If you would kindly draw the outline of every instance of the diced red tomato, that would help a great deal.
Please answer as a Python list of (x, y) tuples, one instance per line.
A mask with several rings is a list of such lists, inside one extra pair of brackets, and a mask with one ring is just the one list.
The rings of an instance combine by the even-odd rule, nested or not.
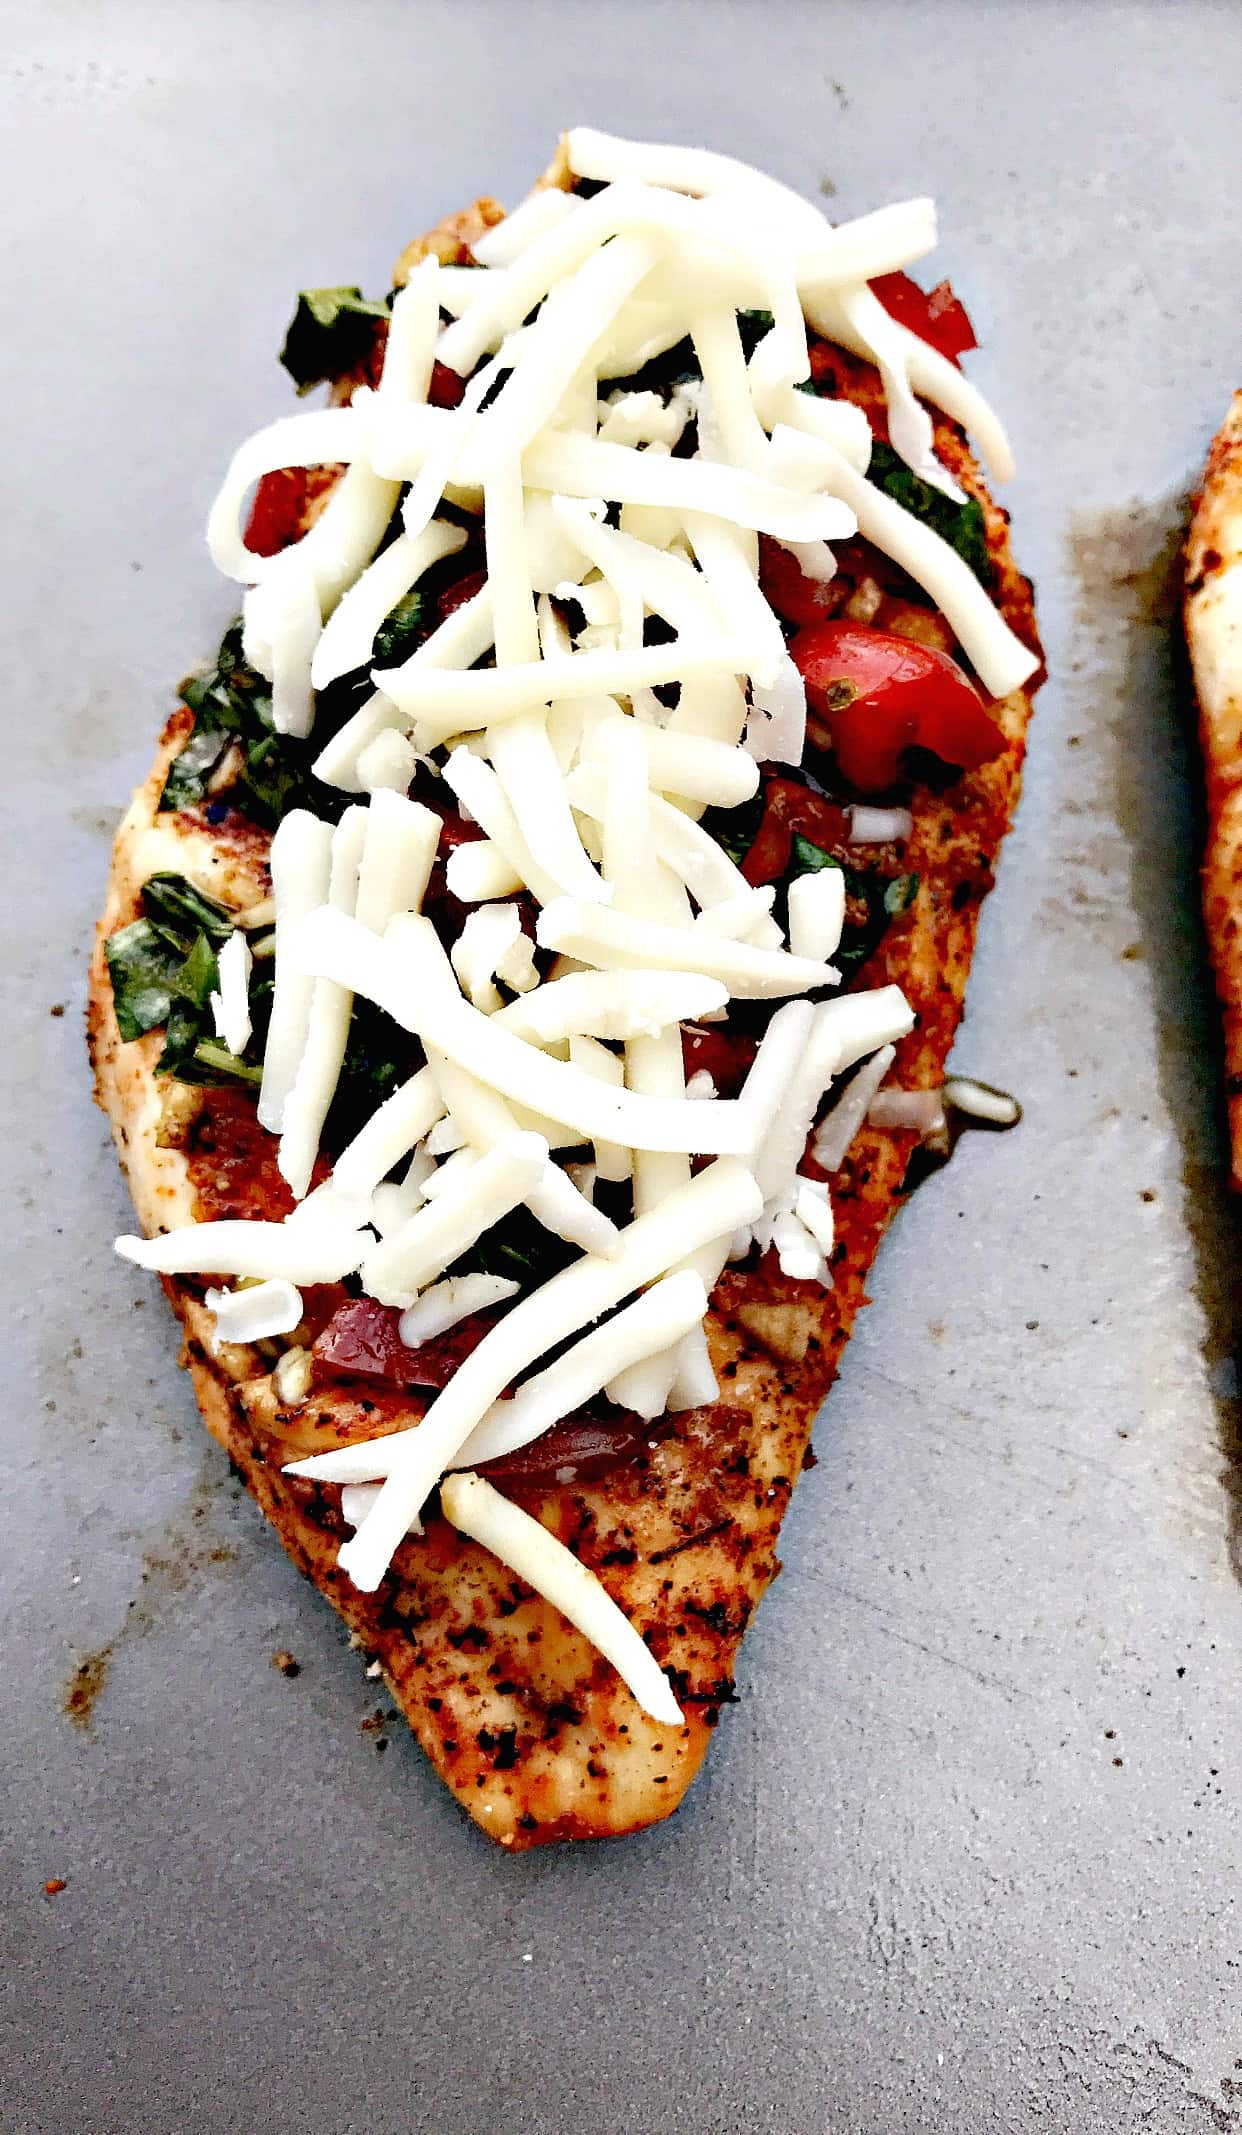
[(719, 1096), (732, 1097), (737, 1094), (754, 1059), (758, 1040), (743, 1032), (731, 1031), (727, 1025), (682, 1025), (684, 1070), (687, 1078), (702, 1070), (709, 1072)]
[(438, 598), (438, 611), (441, 622), (446, 619), (459, 608), (479, 593), (486, 582), (486, 571), (480, 570), (467, 574), (455, 581), (441, 592)]
[(399, 1330), (400, 1312), (365, 1297), (341, 1305), (312, 1346), (313, 1376), (316, 1385), (339, 1374), (364, 1377), (393, 1386), (442, 1388), (496, 1322), (494, 1314), (474, 1314), (443, 1334), (412, 1349), (402, 1342)]
[(428, 401), (433, 406), (450, 409), (457, 407), (463, 398), (466, 381), (450, 368), (437, 360), (433, 364), (432, 374), (428, 390)]
[(848, 842), (849, 824), (843, 807), (798, 781), (778, 776), (769, 776), (764, 783), (765, 808), (758, 832), (740, 867), (748, 882), (756, 886), (782, 880), (790, 867), (793, 837), (800, 834), (827, 852)]
[(823, 620), (834, 611), (840, 596), (835, 580), (825, 585), (806, 577), (795, 557), (785, 548), (768, 536), (759, 536), (760, 587), (768, 602), (785, 622), (801, 626)]
[(309, 489), (309, 470), (305, 468), (284, 468), (265, 473), (258, 482), (245, 535), (245, 547), (261, 558), (276, 555), (297, 538), (301, 530)]
[(828, 727), (839, 769), (860, 792), (880, 792), (900, 778), (902, 753), (913, 745), (929, 750), (947, 764), (969, 770), (998, 755), (1004, 738), (967, 675), (948, 655), (903, 637), (860, 625), (830, 621), (799, 632), (790, 652), (806, 683), (808, 707)]
[(961, 355), (978, 345), (969, 316), (946, 279), (929, 292), (925, 291), (909, 276), (899, 272), (876, 277), (870, 285), (890, 316), (957, 365)]
[(494, 1483), (536, 1489), (596, 1480), (632, 1460), (646, 1441), (647, 1430), (641, 1419), (627, 1412), (619, 1412), (612, 1418), (586, 1416), (557, 1423), (538, 1440), (481, 1466), (480, 1472)]

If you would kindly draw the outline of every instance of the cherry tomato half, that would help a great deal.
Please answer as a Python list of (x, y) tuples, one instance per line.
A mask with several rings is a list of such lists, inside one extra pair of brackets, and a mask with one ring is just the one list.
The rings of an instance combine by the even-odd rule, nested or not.
[(828, 727), (840, 770), (853, 787), (865, 792), (881, 791), (899, 780), (901, 754), (913, 745), (929, 750), (949, 765), (972, 769), (1001, 753), (1004, 738), (965, 672), (945, 654), (901, 636), (850, 623), (826, 622), (799, 631), (789, 652), (806, 682), (808, 705)]

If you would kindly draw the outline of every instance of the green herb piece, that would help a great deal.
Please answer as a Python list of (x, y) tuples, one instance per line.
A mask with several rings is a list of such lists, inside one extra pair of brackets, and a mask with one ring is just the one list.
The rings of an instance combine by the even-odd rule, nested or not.
[(139, 919), (108, 938), (105, 947), (119, 1032), (123, 1040), (129, 1043), (168, 1020), (173, 984), (181, 959), (147, 919)]
[(194, 1055), (196, 1062), (214, 1077), (225, 1076), (243, 1081), (256, 1087), (262, 1083), (263, 1067), (248, 1062), (229, 1051), (221, 1041), (204, 1039), (195, 1044)]
[(358, 288), (350, 286), (300, 291), (296, 309), (287, 331), (279, 359), (294, 380), (300, 396), (322, 381), (338, 378), (355, 367), (369, 350), (375, 333), (374, 321), (390, 317), (388, 301), (365, 300)]
[(972, 497), (960, 503), (914, 473), (890, 446), (877, 440), (873, 445), (867, 476), (878, 488), (945, 540), (985, 585), (991, 584), (992, 568), (988, 552), (984, 517), (981, 505)]
[[(262, 1069), (233, 1055), (215, 1039), (209, 1001), (219, 985), (217, 949), (232, 931), (232, 915), (178, 874), (162, 873), (151, 878), (142, 891), (143, 916), (109, 938), (105, 944), (119, 1033), (127, 1043), (163, 1025), (166, 1039), (155, 1072), (202, 1084), (232, 1078), (258, 1083)], [(273, 991), (270, 978), (251, 988), (251, 1009), (256, 1027), (255, 1044), (260, 1053)]]
[(198, 935), (174, 982), (174, 995), (200, 1010), (207, 1008), (212, 993), (219, 988), (219, 976), (217, 958), (208, 936), (204, 933)]
[(185, 877), (171, 873), (158, 873), (149, 879), (142, 892), (143, 907), (147, 916), (174, 938), (184, 938), (187, 949), (201, 930), (211, 941), (222, 945), (234, 928), (234, 917), (224, 906), (200, 893)]
[(327, 804), (323, 788), (316, 789), (311, 766), (324, 739), (322, 718), (311, 743), (274, 733), (269, 684), (247, 666), (242, 652), (240, 620), (225, 633), (213, 669), (184, 679), (179, 694), (195, 715), (195, 727), (168, 771), (159, 806), (164, 812), (207, 801), (209, 783), (234, 739), (240, 752), (235, 778), (229, 782), (229, 794), (242, 810), (264, 826), (273, 826), (291, 806), (309, 803), (322, 815)]
[(916, 872), (899, 876), (889, 881), (883, 899), (885, 911), (891, 916), (897, 916), (909, 909), (917, 895), (920, 878)]
[(822, 871), (829, 868), (848, 873), (834, 857), (801, 834), (795, 834), (792, 841), (792, 864), (790, 872), (795, 876)]
[(398, 664), (411, 655), (424, 628), (425, 595), (416, 586), (404, 596), (377, 631), (372, 648), (372, 662), (382, 668)]
[(226, 731), (199, 724), (169, 768), (160, 802), (161, 809), (175, 809), (190, 805), (204, 797), (209, 782), (230, 743), (230, 736)]

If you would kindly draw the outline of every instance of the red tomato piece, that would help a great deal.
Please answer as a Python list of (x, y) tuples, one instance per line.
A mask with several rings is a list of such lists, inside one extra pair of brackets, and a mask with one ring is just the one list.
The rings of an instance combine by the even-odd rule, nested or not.
[(929, 750), (947, 764), (969, 770), (998, 755), (1004, 746), (1003, 736), (966, 673), (946, 654), (897, 635), (850, 623), (828, 622), (801, 631), (790, 646), (791, 654), (806, 683), (808, 704), (829, 729), (839, 769), (854, 788), (866, 792), (882, 791), (899, 780), (902, 753), (913, 745)]
[(587, 1416), (558, 1423), (530, 1444), (481, 1465), (480, 1472), (495, 1483), (534, 1489), (596, 1480), (632, 1460), (647, 1440), (647, 1427), (639, 1417), (620, 1411), (612, 1419)]
[(969, 316), (946, 279), (927, 293), (911, 278), (902, 272), (874, 277), (871, 287), (890, 316), (957, 365), (961, 355), (978, 346)]
[(795, 557), (785, 548), (768, 536), (759, 537), (760, 585), (762, 592), (778, 615), (786, 622), (801, 626), (821, 621), (831, 614), (840, 596), (835, 580), (825, 585), (806, 577)]
[(465, 575), (440, 592), (437, 605), (440, 620), (444, 621), (453, 613), (480, 592), (486, 582), (486, 571), (480, 570)]
[(285, 468), (267, 472), (258, 482), (244, 539), (246, 548), (260, 557), (272, 557), (300, 536), (309, 492), (309, 471), (305, 468)]
[(718, 1094), (724, 1097), (736, 1096), (755, 1057), (758, 1041), (747, 1033), (731, 1031), (727, 1025), (687, 1025), (682, 1026), (684, 1071), (688, 1080), (694, 1073), (705, 1070), (710, 1074)]
[(459, 405), (464, 395), (466, 381), (449, 367), (436, 360), (433, 366), (427, 397), (430, 404), (437, 407), (451, 409)]
[(782, 880), (789, 869), (794, 835), (802, 835), (827, 852), (848, 842), (849, 825), (843, 808), (799, 781), (773, 775), (766, 778), (764, 786), (765, 807), (758, 832), (740, 867), (745, 877), (754, 887)]
[(366, 1297), (342, 1304), (312, 1346), (313, 1376), (317, 1385), (338, 1374), (360, 1376), (393, 1386), (442, 1388), (494, 1324), (494, 1314), (476, 1314), (415, 1348), (406, 1347), (399, 1335), (400, 1312)]

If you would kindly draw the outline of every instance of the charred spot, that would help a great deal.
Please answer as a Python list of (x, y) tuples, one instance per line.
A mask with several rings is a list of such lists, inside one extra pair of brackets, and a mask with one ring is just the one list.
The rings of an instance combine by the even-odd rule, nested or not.
[(441, 1711), (443, 1704), (442, 1698), (435, 1696), (430, 1696), (426, 1702), (429, 1711), (436, 1713)]
[(584, 1716), (581, 1710), (568, 1700), (555, 1700), (548, 1705), (545, 1716), (544, 1741), (550, 1740), (563, 1727), (573, 1727), (581, 1724)]
[(517, 1820), (518, 1828), (524, 1831), (533, 1832), (538, 1828), (537, 1819), (527, 1810), (521, 1814)]
[(590, 1777), (596, 1779), (602, 1779), (606, 1777), (606, 1767), (597, 1762), (594, 1758), (589, 1758), (587, 1762), (587, 1772)]
[(493, 1770), (498, 1771), (506, 1771), (514, 1768), (518, 1760), (516, 1727), (508, 1727), (499, 1731), (496, 1751), (493, 1760)]
[(451, 1632), (447, 1634), (449, 1644), (457, 1651), (480, 1653), (490, 1645), (491, 1639), (490, 1634), (482, 1625), (473, 1623), (456, 1632)]
[(631, 1546), (619, 1546), (607, 1550), (600, 1558), (601, 1567), (630, 1567), (637, 1561), (637, 1550)]

